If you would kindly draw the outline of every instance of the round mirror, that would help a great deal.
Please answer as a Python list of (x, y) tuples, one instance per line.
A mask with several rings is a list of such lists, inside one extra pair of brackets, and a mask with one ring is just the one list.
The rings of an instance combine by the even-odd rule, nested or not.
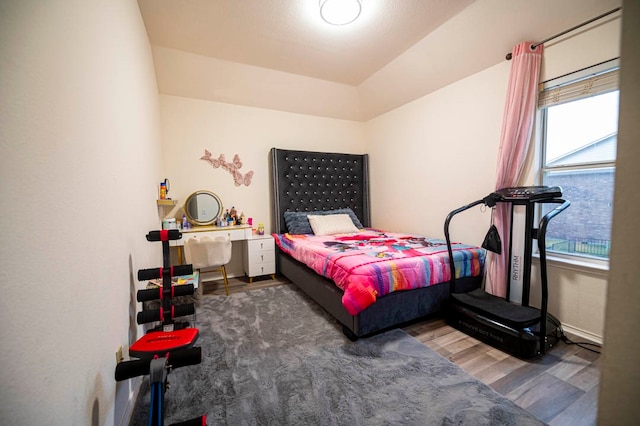
[(185, 201), (183, 208), (188, 221), (196, 225), (212, 225), (222, 213), (222, 203), (219, 197), (215, 194), (209, 191), (204, 190), (200, 190), (191, 194)]

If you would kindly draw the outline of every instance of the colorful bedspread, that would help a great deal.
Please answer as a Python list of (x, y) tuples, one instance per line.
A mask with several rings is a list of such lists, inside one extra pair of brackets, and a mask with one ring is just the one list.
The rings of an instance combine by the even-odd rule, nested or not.
[[(311, 268), (317, 273), (334, 281), (344, 292), (342, 303), (350, 314), (355, 315), (370, 306), (378, 298), (391, 292), (418, 288), (449, 281), (451, 276), (446, 244), (444, 240), (368, 229), (358, 233), (326, 236), (278, 234), (272, 234), (281, 250)], [(481, 275), (484, 266), (485, 252), (481, 248), (452, 242), (456, 274), (456, 278)]]

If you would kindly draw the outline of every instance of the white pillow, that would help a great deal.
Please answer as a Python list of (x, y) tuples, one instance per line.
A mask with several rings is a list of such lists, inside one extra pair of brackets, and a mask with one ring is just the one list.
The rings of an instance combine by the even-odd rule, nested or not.
[(354, 224), (352, 220), (348, 214), (337, 214), (333, 215), (307, 215), (311, 227), (315, 235), (330, 235), (344, 233), (356, 233), (360, 231)]

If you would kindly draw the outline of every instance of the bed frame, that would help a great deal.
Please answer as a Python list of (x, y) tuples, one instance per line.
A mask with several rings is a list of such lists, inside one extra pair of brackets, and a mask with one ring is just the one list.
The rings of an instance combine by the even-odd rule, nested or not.
[[(272, 215), (273, 233), (287, 233), (284, 211), (313, 211), (352, 208), (364, 227), (370, 227), (368, 155), (329, 153), (287, 150), (271, 148), (272, 201)], [(352, 340), (392, 328), (443, 310), (449, 298), (450, 287), (448, 282), (413, 290), (394, 292), (379, 298), (373, 305), (356, 315), (349, 314), (342, 304), (343, 291), (331, 280), (316, 274), (312, 269), (297, 261), (278, 249), (276, 263), (278, 272), (289, 279), (342, 324), (344, 333)], [(456, 290), (466, 292), (478, 288), (482, 277), (456, 279)]]

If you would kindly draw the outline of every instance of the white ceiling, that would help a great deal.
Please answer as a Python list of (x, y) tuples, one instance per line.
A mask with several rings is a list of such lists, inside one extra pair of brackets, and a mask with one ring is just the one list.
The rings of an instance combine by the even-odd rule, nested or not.
[(364, 104), (371, 104), (369, 117), (422, 96), (432, 91), (501, 62), (513, 46), (523, 41), (542, 40), (619, 6), (620, 0), (362, 0), (362, 14), (358, 20), (347, 26), (331, 26), (319, 18), (319, 0), (138, 0), (151, 45), (174, 49), (226, 61), (250, 65), (359, 87)]
[(362, 0), (362, 12), (358, 20), (348, 26), (332, 26), (321, 20), (319, 14), (319, 0), (139, 0), (140, 9), (152, 44), (176, 49), (224, 60), (252, 65), (352, 85), (358, 85), (411, 46), (470, 4), (474, 0)]

